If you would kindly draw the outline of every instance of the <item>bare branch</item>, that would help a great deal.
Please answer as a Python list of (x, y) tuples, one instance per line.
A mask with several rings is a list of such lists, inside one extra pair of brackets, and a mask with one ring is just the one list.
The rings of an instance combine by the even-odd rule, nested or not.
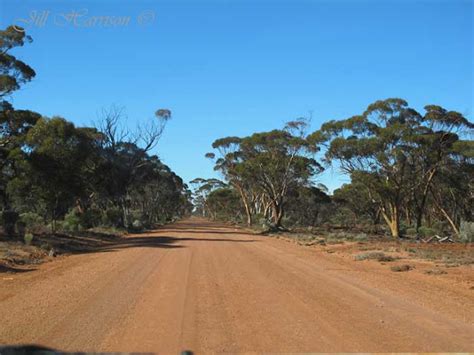
[(125, 112), (125, 108), (120, 106), (112, 105), (108, 108), (102, 108), (100, 113), (98, 115), (98, 122), (94, 124), (98, 130), (104, 134), (105, 140), (105, 144), (110, 146), (114, 150), (116, 149), (116, 145), (120, 142), (125, 141), (130, 135), (130, 131), (122, 124), (123, 120), (127, 117)]

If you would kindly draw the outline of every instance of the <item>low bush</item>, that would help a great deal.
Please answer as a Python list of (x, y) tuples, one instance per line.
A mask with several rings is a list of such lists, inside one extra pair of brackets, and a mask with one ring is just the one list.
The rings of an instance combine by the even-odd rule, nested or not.
[(413, 268), (412, 266), (407, 264), (402, 264), (404, 265), (397, 265), (390, 267), (391, 271), (396, 272), (406, 272), (412, 270)]
[(459, 238), (462, 242), (466, 243), (470, 243), (474, 242), (474, 222), (461, 221)]
[(448, 273), (444, 270), (440, 269), (428, 269), (430, 270), (427, 270), (423, 273), (430, 275), (439, 275), (446, 274)]
[(368, 239), (368, 235), (365, 233), (361, 233), (357, 234), (354, 238), (355, 241), (367, 241)]
[(65, 215), (64, 220), (61, 227), (64, 231), (73, 232), (79, 231), (83, 229), (83, 228), (81, 224), (81, 219), (76, 209), (72, 209), (70, 212)]
[(359, 254), (355, 256), (355, 260), (359, 261), (366, 260), (376, 260), (380, 262), (390, 262), (396, 260), (394, 257), (387, 255), (382, 252), (369, 252), (367, 253)]
[(80, 220), (80, 224), (85, 228), (91, 228), (99, 226), (102, 222), (102, 213), (100, 209), (94, 208), (90, 208), (79, 214)]
[(439, 234), (440, 233), (436, 230), (435, 229), (423, 226), (421, 226), (418, 231), (419, 235), (422, 237), (431, 237), (437, 234)]
[[(24, 225), (26, 229), (26, 231), (31, 232), (38, 232), (43, 229), (45, 225), (43, 217), (33, 212), (27, 212), (25, 213), (20, 214), (20, 216), (19, 223), (20, 221), (25, 224)], [(18, 227), (18, 222), (17, 225)]]
[(121, 210), (119, 208), (115, 207), (108, 207), (103, 214), (102, 219), (102, 224), (105, 226), (116, 227), (120, 227), (122, 223), (123, 214)]
[(261, 226), (262, 229), (268, 229), (270, 225), (269, 221), (265, 218), (264, 219), (263, 217), (258, 219), (258, 225)]
[(32, 241), (33, 241), (34, 237), (32, 233), (26, 233), (24, 236), (24, 241), (26, 245), (31, 245)]

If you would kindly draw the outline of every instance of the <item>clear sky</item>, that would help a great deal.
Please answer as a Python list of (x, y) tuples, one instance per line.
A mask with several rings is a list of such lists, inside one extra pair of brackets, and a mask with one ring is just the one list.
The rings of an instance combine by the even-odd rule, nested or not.
[[(13, 53), (36, 69), (37, 77), (12, 97), (14, 107), (35, 110), (46, 116), (60, 115), (80, 125), (90, 125), (100, 109), (115, 104), (126, 108), (129, 125), (151, 118), (157, 108), (171, 108), (173, 117), (157, 149), (160, 158), (187, 181), (197, 177), (213, 177), (212, 163), (203, 157), (216, 138), (231, 135), (240, 136), (281, 127), (287, 121), (313, 112), (313, 130), (329, 119), (342, 119), (360, 113), (373, 101), (389, 97), (402, 97), (420, 111), (425, 104), (438, 104), (465, 114), (472, 120), (473, 94), (473, 2), (456, 0), (410, 1), (406, 0), (316, 1), (291, 0), (281, 1), (258, 0), (248, 1), (209, 0), (203, 1), (44, 1), (0, 0), (0, 23), (2, 27), (15, 23), (26, 28), (35, 41)], [(345, 180), (333, 169), (318, 179), (332, 189)]]

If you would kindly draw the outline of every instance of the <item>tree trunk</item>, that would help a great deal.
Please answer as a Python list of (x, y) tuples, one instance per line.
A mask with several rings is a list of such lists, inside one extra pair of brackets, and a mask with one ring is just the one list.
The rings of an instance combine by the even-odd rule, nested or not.
[(398, 221), (392, 220), (390, 224), (389, 225), (392, 237), (396, 239), (398, 239), (400, 237), (399, 232), (399, 226), (397, 222)]
[(417, 203), (416, 214), (416, 232), (418, 236), (419, 229), (422, 225), (422, 221), (426, 204), (427, 200), (428, 193), (434, 176), (435, 176), (436, 170), (433, 170), (430, 174), (429, 176), (426, 184), (423, 191), (421, 203), (418, 205)]
[(398, 239), (400, 236), (399, 212), (399, 211), (398, 207), (391, 203), (390, 208), (391, 216), (388, 216), (386, 212), (382, 209), (381, 213), (388, 226), (390, 230), (391, 234), (392, 237)]
[(275, 201), (275, 202), (272, 203), (272, 220), (274, 224), (274, 227), (279, 229), (281, 227), (281, 223), (284, 213), (283, 207), (282, 204)]
[(457, 227), (455, 222), (454, 222), (453, 218), (451, 218), (447, 211), (435, 200), (437, 199), (433, 199), (435, 203), (435, 205), (442, 214), (446, 219), (450, 225), (456, 236), (459, 236), (460, 233), (458, 227)]
[(246, 214), (247, 220), (247, 225), (250, 226), (252, 225), (252, 216), (250, 208), (249, 203), (242, 188), (239, 186), (237, 186), (238, 191), (239, 191)]
[(246, 204), (245, 203), (245, 208), (247, 220), (247, 226), (251, 226), (252, 224), (252, 217), (249, 206)]

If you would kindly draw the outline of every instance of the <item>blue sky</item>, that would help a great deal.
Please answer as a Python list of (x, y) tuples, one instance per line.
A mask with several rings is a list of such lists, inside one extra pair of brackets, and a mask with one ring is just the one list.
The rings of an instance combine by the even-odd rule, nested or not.
[[(33, 43), (14, 52), (36, 70), (38, 76), (12, 97), (14, 107), (35, 110), (47, 116), (60, 115), (80, 125), (90, 125), (100, 110), (113, 104), (125, 107), (130, 125), (150, 119), (157, 108), (171, 108), (173, 117), (156, 151), (162, 160), (186, 180), (213, 176), (212, 163), (203, 157), (216, 138), (231, 135), (241, 136), (281, 127), (285, 122), (312, 112), (314, 130), (325, 120), (346, 118), (361, 112), (373, 101), (389, 97), (402, 97), (420, 111), (425, 104), (438, 104), (465, 114), (472, 120), (473, 100), (473, 2), (453, 0), (439, 1), (375, 1), (322, 1), (276, 0), (230, 1), (226, 0), (188, 1), (42, 1), (0, 0), (0, 23), (2, 27), (15, 23), (24, 26), (34, 39)], [(346, 180), (335, 169), (331, 169), (318, 179), (332, 190)], [(48, 11), (46, 21), (32, 23), (32, 10), (38, 15)], [(116, 25), (110, 25), (99, 19), (106, 16), (119, 18)]]

